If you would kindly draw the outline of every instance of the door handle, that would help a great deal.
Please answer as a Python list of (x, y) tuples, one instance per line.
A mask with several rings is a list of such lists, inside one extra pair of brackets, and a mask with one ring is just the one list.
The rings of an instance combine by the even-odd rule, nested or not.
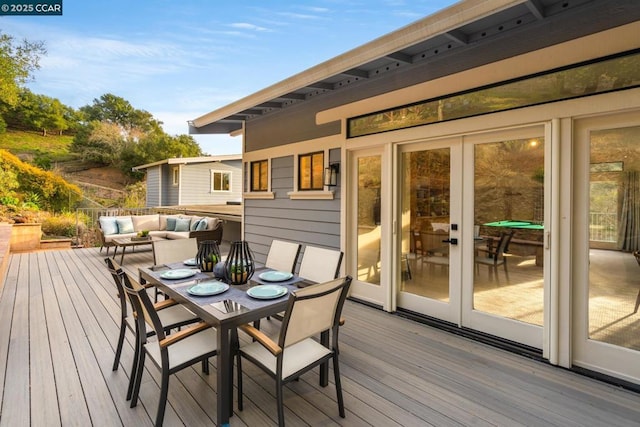
[(458, 239), (456, 238), (449, 238), (451, 239), (442, 240), (443, 243), (449, 243), (453, 245), (457, 245), (458, 243)]

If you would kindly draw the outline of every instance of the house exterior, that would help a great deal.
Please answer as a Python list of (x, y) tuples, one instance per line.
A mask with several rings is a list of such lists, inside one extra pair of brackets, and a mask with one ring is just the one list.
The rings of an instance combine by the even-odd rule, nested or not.
[(146, 172), (147, 193), (146, 198), (146, 207), (193, 205), (220, 205), (229, 202), (240, 202), (242, 197), (242, 155), (223, 155), (221, 156), (208, 156), (188, 158), (172, 158), (135, 167), (134, 170)]
[[(190, 133), (243, 133), (243, 237), (262, 260), (273, 238), (344, 250), (343, 273), (354, 276), (350, 296), (390, 312), (398, 312), (546, 360), (552, 364), (591, 373), (633, 387), (640, 386), (639, 263), (634, 256), (640, 242), (640, 1), (466, 0), (194, 120), (190, 124)], [(338, 177), (337, 186), (327, 185), (331, 174)]]

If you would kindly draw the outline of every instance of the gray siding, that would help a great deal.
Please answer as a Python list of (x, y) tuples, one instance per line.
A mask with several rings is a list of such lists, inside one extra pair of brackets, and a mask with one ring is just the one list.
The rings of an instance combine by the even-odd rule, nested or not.
[(161, 178), (161, 170), (160, 166), (156, 166), (147, 169), (146, 174), (146, 207), (154, 207), (161, 206), (161, 190), (160, 186)]
[[(249, 242), (257, 261), (263, 263), (266, 259), (266, 255), (273, 239), (294, 241), (305, 245), (317, 246), (335, 249), (340, 249), (340, 202), (341, 190), (339, 186), (335, 188), (335, 198), (331, 200), (291, 200), (286, 193), (293, 190), (294, 155), (271, 159), (271, 176), (272, 190), (276, 196), (273, 200), (245, 199), (244, 204), (244, 239)], [(330, 162), (340, 162), (340, 149), (330, 150)]]
[[(181, 203), (186, 205), (191, 204), (224, 204), (228, 201), (233, 200), (241, 200), (242, 196), (242, 160), (224, 162), (198, 163), (184, 165), (182, 169), (181, 195)], [(211, 192), (211, 170), (231, 172), (231, 191), (227, 192)]]
[(173, 175), (172, 174), (173, 168), (178, 166), (176, 165), (170, 165), (166, 164), (162, 166), (162, 205), (169, 206), (178, 205), (179, 201), (179, 186), (174, 186), (172, 180)]

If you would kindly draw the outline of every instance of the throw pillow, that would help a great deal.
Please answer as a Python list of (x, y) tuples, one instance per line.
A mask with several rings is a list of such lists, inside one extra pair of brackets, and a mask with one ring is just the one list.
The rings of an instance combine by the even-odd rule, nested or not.
[(169, 231), (175, 231), (177, 218), (173, 218), (169, 217), (166, 220), (166, 230)]
[(196, 231), (202, 231), (207, 229), (208, 223), (206, 218), (202, 218), (198, 223), (196, 229)]
[(99, 219), (100, 227), (102, 230), (104, 235), (108, 235), (117, 234), (118, 232), (118, 226), (116, 222), (116, 218), (114, 217), (100, 217)]
[(190, 221), (190, 219), (188, 219), (178, 218), (177, 220), (176, 218), (176, 223), (175, 230), (173, 231), (180, 232), (185, 232), (189, 231)]
[(131, 218), (119, 218), (116, 220), (118, 228), (118, 232), (119, 234), (123, 234), (134, 233), (134, 229), (133, 224)]
[(193, 217), (190, 224), (190, 231), (195, 231), (199, 222), (203, 219), (198, 217)]

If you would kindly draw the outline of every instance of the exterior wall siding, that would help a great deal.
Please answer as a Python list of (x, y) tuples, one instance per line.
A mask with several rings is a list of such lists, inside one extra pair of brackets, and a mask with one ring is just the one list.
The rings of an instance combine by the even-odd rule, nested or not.
[(171, 206), (179, 204), (179, 185), (173, 185), (172, 178), (173, 180), (173, 168), (179, 165), (162, 165), (162, 190), (162, 204), (165, 206)]
[[(335, 195), (334, 200), (291, 200), (287, 194), (294, 189), (294, 163), (295, 155), (271, 159), (271, 181), (274, 200), (252, 199), (244, 199), (244, 239), (248, 241), (257, 261), (261, 263), (265, 262), (272, 239), (295, 241), (304, 245), (302, 251), (306, 245), (323, 247), (340, 250), (340, 199), (341, 191), (339, 186), (334, 187)], [(330, 153), (330, 162), (336, 162), (340, 161), (340, 149), (332, 149)]]
[(161, 206), (162, 203), (161, 198), (161, 168), (158, 166), (147, 169), (146, 178), (146, 183), (147, 187), (146, 194), (146, 207), (154, 207)]
[[(241, 200), (242, 188), (241, 160), (229, 162), (202, 163), (188, 164), (182, 167), (182, 180), (181, 184), (182, 198), (181, 203), (186, 205), (191, 204), (224, 204), (228, 201), (233, 200)], [(211, 170), (226, 172), (231, 172), (231, 191), (211, 191)]]

